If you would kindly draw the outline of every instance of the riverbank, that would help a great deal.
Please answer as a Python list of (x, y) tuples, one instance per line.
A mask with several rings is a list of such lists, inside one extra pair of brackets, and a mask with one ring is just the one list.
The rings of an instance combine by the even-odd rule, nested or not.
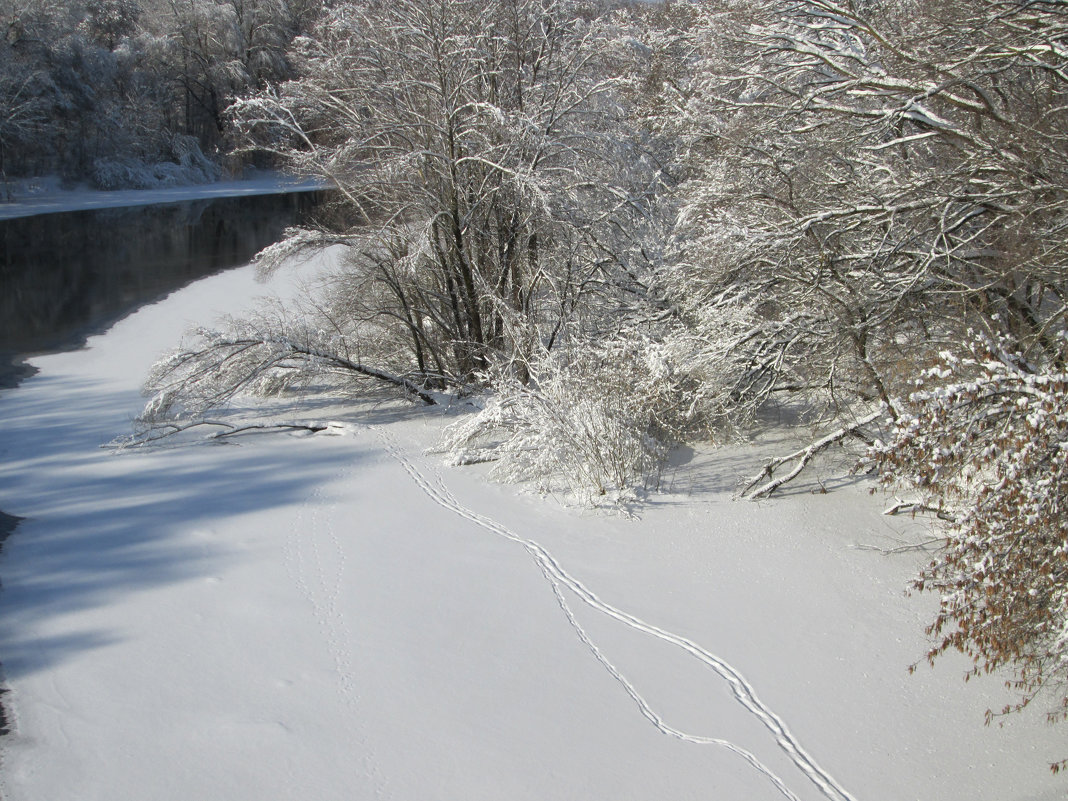
[(881, 553), (924, 538), (921, 526), (881, 516), (882, 501), (850, 476), (826, 470), (769, 503), (732, 501), (736, 481), (785, 443), (767, 441), (721, 450), (697, 448), (665, 474), (665, 488), (629, 517), (575, 510), (486, 481), (482, 468), (447, 469), (425, 452), (459, 411), (423, 411), (394, 401), (308, 398), (278, 413), (334, 421), (321, 435), (258, 435), (231, 443), (116, 452), (100, 446), (127, 432), (143, 401), (138, 388), (150, 364), (192, 325), (243, 312), (265, 291), (289, 295), (329, 263), (282, 272), (265, 288), (247, 267), (206, 278), (130, 315), (77, 352), (34, 358), (39, 373), (0, 398), (0, 506), (26, 518), (0, 558), (0, 645), (16, 711), (14, 733), (0, 741), (0, 790), (7, 801), (66, 798), (77, 787), (79, 800), (225, 798), (229, 801), (320, 798), (531, 799), (890, 801), (905, 799), (1036, 801), (1063, 797), (1063, 781), (1045, 767), (1066, 752), (1062, 731), (1044, 726), (1038, 708), (999, 727), (983, 727), (983, 711), (1006, 697), (997, 676), (962, 682), (963, 659), (907, 673), (927, 647), (922, 632), (933, 599), (903, 594), (922, 552)]
[(28, 179), (12, 183), (10, 190), (13, 200), (0, 203), (0, 220), (55, 213), (176, 203), (185, 201), (326, 190), (331, 187), (319, 179), (304, 179), (277, 173), (267, 173), (240, 180), (223, 181), (213, 183), (145, 190), (120, 190), (106, 191), (87, 188), (63, 188), (57, 179)]
[(201, 277), (248, 262), (259, 250), (281, 239), (286, 228), (310, 222), (325, 194), (299, 188), (292, 191), (275, 191), (286, 184), (273, 180), (257, 182), (246, 194), (190, 200), (185, 197), (192, 189), (167, 193), (168, 203), (37, 215), (0, 220), (0, 268), (3, 290), (0, 294), (0, 389), (11, 389), (34, 372), (25, 357), (81, 347), (88, 336), (106, 330), (125, 314)]

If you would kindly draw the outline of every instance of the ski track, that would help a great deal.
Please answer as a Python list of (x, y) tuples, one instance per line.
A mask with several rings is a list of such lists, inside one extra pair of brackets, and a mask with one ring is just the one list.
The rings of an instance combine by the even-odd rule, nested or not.
[(773, 783), (780, 793), (790, 801), (800, 801), (782, 779), (750, 752), (727, 740), (690, 734), (671, 727), (658, 715), (617, 667), (608, 660), (579, 623), (565, 597), (565, 588), (588, 607), (622, 623), (630, 628), (680, 648), (704, 664), (727, 682), (735, 699), (767, 729), (794, 765), (810, 779), (828, 801), (857, 801), (854, 797), (808, 754), (780, 717), (757, 697), (755, 690), (742, 674), (728, 663), (691, 640), (651, 624), (604, 601), (577, 579), (565, 571), (552, 555), (535, 541), (520, 536), (503, 525), (464, 506), (445, 485), (440, 473), (433, 482), (404, 454), (392, 435), (378, 427), (366, 426), (429, 498), (442, 507), (505, 539), (518, 543), (532, 556), (548, 581), (571, 626), (600, 663), (625, 690), (645, 717), (662, 733), (690, 743), (722, 747), (739, 756)]

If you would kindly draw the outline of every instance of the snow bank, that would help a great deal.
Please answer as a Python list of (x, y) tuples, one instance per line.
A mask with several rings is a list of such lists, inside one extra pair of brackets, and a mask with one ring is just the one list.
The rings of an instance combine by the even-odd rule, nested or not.
[[(1003, 699), (998, 680), (962, 682), (950, 660), (909, 677), (906, 667), (925, 653), (922, 625), (932, 611), (931, 599), (905, 597), (902, 588), (923, 557), (911, 551), (889, 557), (859, 545), (893, 546), (922, 539), (922, 530), (880, 516), (880, 500), (838, 475), (820, 476), (830, 495), (801, 485), (777, 500), (755, 504), (730, 500), (737, 478), (755, 472), (760, 448), (696, 452), (677, 467), (638, 518), (583, 513), (485, 481), (479, 468), (445, 469), (423, 451), (453, 416), (393, 404), (313, 405), (310, 415), (339, 421), (328, 436), (259, 435), (233, 444), (114, 453), (99, 446), (126, 431), (142, 403), (137, 386), (153, 360), (189, 326), (247, 306), (264, 289), (246, 268), (206, 279), (126, 318), (82, 351), (34, 359), (40, 372), (15, 391), (0, 393), (0, 509), (26, 518), (0, 555), (0, 649), (15, 711), (14, 734), (1, 740), (5, 799), (365, 799), (858, 799), (963, 801), (1061, 798), (1064, 786), (1044, 766), (1068, 753), (1062, 730), (1041, 727), (1033, 714), (985, 729), (981, 713)], [(298, 279), (283, 272), (279, 292), (291, 292)]]
[(319, 179), (299, 179), (278, 174), (269, 174), (246, 180), (224, 181), (180, 187), (173, 186), (156, 189), (138, 189), (105, 191), (86, 188), (69, 190), (61, 189), (56, 181), (45, 179), (19, 183), (12, 187), (14, 202), (0, 202), (0, 220), (43, 214), (170, 203), (218, 198), (319, 190), (329, 188)]

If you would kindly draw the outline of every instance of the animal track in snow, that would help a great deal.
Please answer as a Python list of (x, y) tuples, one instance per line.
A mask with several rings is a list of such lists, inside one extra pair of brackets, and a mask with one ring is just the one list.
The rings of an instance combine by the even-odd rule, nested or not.
[[(355, 645), (341, 600), (347, 557), (345, 548), (334, 527), (330, 513), (332, 507), (325, 499), (321, 488), (316, 488), (299, 510), (297, 524), (284, 546), (283, 558), (287, 569), (299, 592), (309, 604), (333, 664), (340, 699), (349, 712), (349, 723), (360, 719), (359, 709), (360, 695), (351, 653)], [(352, 730), (352, 743), (361, 742), (364, 747), (354, 749), (363, 774), (371, 781), (377, 797), (386, 794), (386, 783), (376, 762), (374, 753), (357, 731)], [(336, 478), (343, 479), (352, 473), (351, 467), (340, 471)]]
[[(298, 589), (309, 603), (328, 648), (338, 677), (340, 692), (346, 704), (353, 706), (358, 702), (350, 657), (347, 651), (351, 638), (339, 600), (345, 563), (345, 553), (328, 518), (320, 512), (323, 502), (322, 491), (316, 488), (306, 505), (311, 509), (310, 520), (304, 522), (303, 506), (299, 515), (300, 523), (286, 544), (286, 562)], [(323, 539), (329, 552), (324, 554)]]
[(673, 728), (662, 719), (616, 666), (611, 663), (577, 620), (565, 596), (565, 589), (588, 607), (633, 629), (679, 648), (704, 664), (727, 683), (735, 699), (770, 732), (777, 744), (796, 767), (810, 779), (828, 801), (857, 801), (852, 795), (805, 750), (780, 717), (759, 699), (752, 685), (733, 666), (690, 639), (660, 628), (607, 603), (577, 579), (565, 571), (552, 555), (535, 541), (522, 537), (496, 521), (464, 506), (445, 485), (439, 474), (433, 482), (404, 454), (394, 438), (381, 428), (368, 426), (371, 431), (426, 495), (437, 504), (498, 536), (519, 544), (531, 555), (550, 584), (556, 597), (570, 624), (582, 641), (614, 679), (620, 683), (644, 716), (663, 733), (687, 742), (722, 747), (736, 754), (771, 781), (781, 794), (791, 801), (800, 801), (783, 780), (749, 751), (728, 740), (691, 734)]

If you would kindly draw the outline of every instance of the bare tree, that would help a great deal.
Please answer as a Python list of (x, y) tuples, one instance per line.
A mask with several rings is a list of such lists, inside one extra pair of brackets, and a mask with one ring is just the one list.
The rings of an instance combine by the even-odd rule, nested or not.
[(47, 80), (38, 72), (27, 72), (19, 70), (8, 61), (0, 69), (0, 181), (3, 185), (5, 199), (12, 200), (8, 184), (7, 165), (9, 151), (25, 145), (46, 131), (50, 123), (47, 106), (37, 85)]
[[(688, 200), (680, 218), (681, 256), (669, 281), (692, 325), (737, 357), (730, 392), (743, 412), (776, 393), (817, 390), (834, 413), (853, 421), (880, 405), (893, 418), (914, 376), (914, 367), (960, 341), (968, 326), (1008, 335), (1025, 351), (1056, 353), (1056, 334), (1065, 324), (1066, 123), (1057, 110), (1065, 100), (1065, 16), (1059, 6), (1042, 3), (845, 4), (826, 0), (805, 0), (787, 5), (772, 1), (732, 5), (706, 14), (704, 56), (678, 103), (689, 160)], [(746, 316), (750, 324), (716, 330), (717, 318)]]
[(233, 99), (290, 77), (290, 68), (285, 54), (298, 29), (299, 22), (286, 0), (168, 0), (167, 7), (156, 13), (152, 29), (166, 40), (167, 46), (160, 55), (178, 90), (183, 132), (196, 136), (203, 146), (215, 146), (224, 141), (227, 131), (225, 112)]
[(633, 214), (634, 188), (620, 185), (614, 159), (642, 160), (618, 134), (618, 113), (611, 94), (614, 82), (596, 69), (604, 36), (597, 22), (584, 20), (560, 0), (451, 0), (405, 0), (393, 4), (341, 3), (324, 18), (311, 37), (298, 40), (296, 55), (302, 78), (237, 104), (234, 119), (256, 146), (273, 150), (299, 171), (328, 178), (338, 187), (360, 228), (354, 240), (362, 298), (373, 298), (372, 307), (357, 310), (364, 316), (390, 317), (404, 337), (419, 372), (463, 384), (498, 359), (513, 360), (523, 370), (523, 354), (535, 344), (552, 343), (580, 314), (579, 296), (604, 283), (625, 232), (619, 221)]

